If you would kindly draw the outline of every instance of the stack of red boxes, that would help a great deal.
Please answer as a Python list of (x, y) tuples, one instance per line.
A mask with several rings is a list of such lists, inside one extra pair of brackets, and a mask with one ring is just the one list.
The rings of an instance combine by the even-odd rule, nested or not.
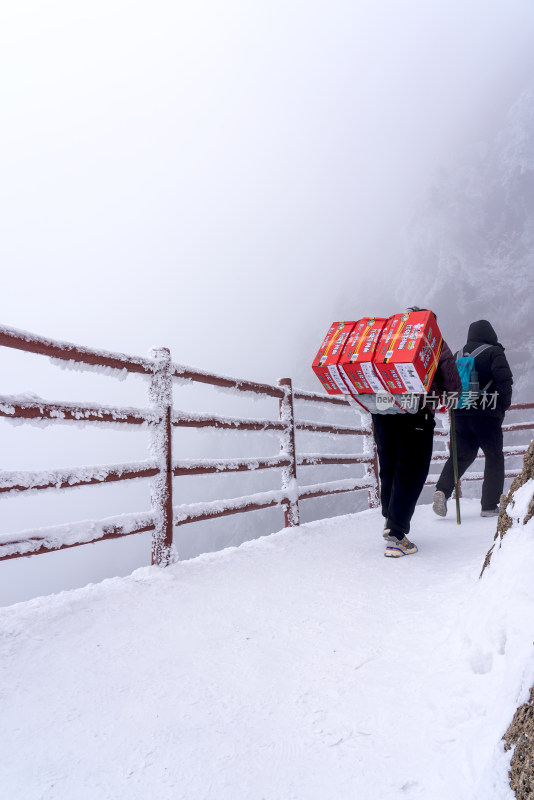
[(383, 393), (394, 395), (407, 394), (422, 394), (428, 392), (440, 357), (443, 341), (433, 312), (424, 310), (398, 314), (388, 318), (364, 318), (356, 322), (336, 322), (332, 324), (313, 363), (313, 369), (329, 394), (343, 394), (355, 397)]
[(419, 394), (428, 392), (441, 354), (443, 340), (434, 315), (431, 311), (417, 311), (394, 315), (389, 318), (383, 330), (375, 355), (374, 364), (391, 394), (408, 393)]

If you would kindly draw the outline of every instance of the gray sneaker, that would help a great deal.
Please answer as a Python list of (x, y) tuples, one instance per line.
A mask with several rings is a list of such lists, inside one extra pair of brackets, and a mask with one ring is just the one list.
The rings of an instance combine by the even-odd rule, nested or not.
[(390, 535), (391, 531), (387, 526), (387, 521), (384, 526), (383, 532), (382, 535), (384, 539), (388, 539)]
[(417, 546), (405, 537), (400, 541), (396, 537), (390, 536), (386, 543), (386, 549), (384, 553), (386, 557), (398, 558), (418, 552)]
[(433, 500), (433, 509), (434, 513), (442, 517), (445, 517), (447, 513), (447, 500), (443, 491), (434, 491)]
[(489, 509), (482, 509), (481, 513), (480, 514), (481, 517), (491, 517), (498, 516), (499, 514), (499, 508), (497, 505), (496, 507)]

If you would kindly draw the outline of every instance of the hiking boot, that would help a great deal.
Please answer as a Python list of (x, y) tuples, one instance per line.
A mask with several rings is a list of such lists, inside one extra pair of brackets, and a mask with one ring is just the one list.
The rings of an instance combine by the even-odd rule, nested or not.
[(396, 558), (416, 553), (418, 550), (417, 546), (405, 537), (400, 541), (396, 537), (390, 536), (387, 541), (386, 549), (384, 555), (388, 557)]
[(498, 516), (499, 512), (499, 508), (500, 507), (496, 506), (494, 508), (486, 509), (482, 509), (480, 515), (482, 517), (491, 517)]
[(447, 500), (443, 491), (434, 491), (433, 500), (433, 509), (434, 513), (442, 517), (445, 517), (447, 513)]

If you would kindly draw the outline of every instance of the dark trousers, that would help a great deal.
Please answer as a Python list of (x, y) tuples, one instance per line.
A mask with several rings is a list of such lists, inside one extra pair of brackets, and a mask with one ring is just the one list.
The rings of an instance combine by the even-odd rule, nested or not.
[[(458, 462), (458, 476), (462, 476), (476, 458), (479, 448), (483, 451), (485, 458), (485, 463), (481, 502), (482, 509), (487, 510), (497, 507), (503, 490), (505, 468), (504, 463), (502, 423), (500, 419), (483, 413), (461, 414), (456, 413), (456, 431)], [(448, 499), (451, 495), (454, 485), (454, 470), (451, 455), (444, 466), (435, 488), (443, 492)]]
[(433, 446), (433, 434), (435, 423), (432, 413), (427, 409), (421, 409), (416, 414), (390, 415), (373, 415), (373, 429), (378, 452), (382, 513), (392, 534), (401, 538), (409, 532), (411, 519), (428, 474)]

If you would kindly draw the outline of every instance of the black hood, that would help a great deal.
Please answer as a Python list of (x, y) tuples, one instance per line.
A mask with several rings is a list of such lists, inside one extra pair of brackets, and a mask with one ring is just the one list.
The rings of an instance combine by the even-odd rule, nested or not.
[(497, 334), (491, 324), (486, 320), (480, 320), (475, 322), (474, 322), (469, 326), (468, 335), (468, 342), (475, 342), (496, 345), (498, 344)]

